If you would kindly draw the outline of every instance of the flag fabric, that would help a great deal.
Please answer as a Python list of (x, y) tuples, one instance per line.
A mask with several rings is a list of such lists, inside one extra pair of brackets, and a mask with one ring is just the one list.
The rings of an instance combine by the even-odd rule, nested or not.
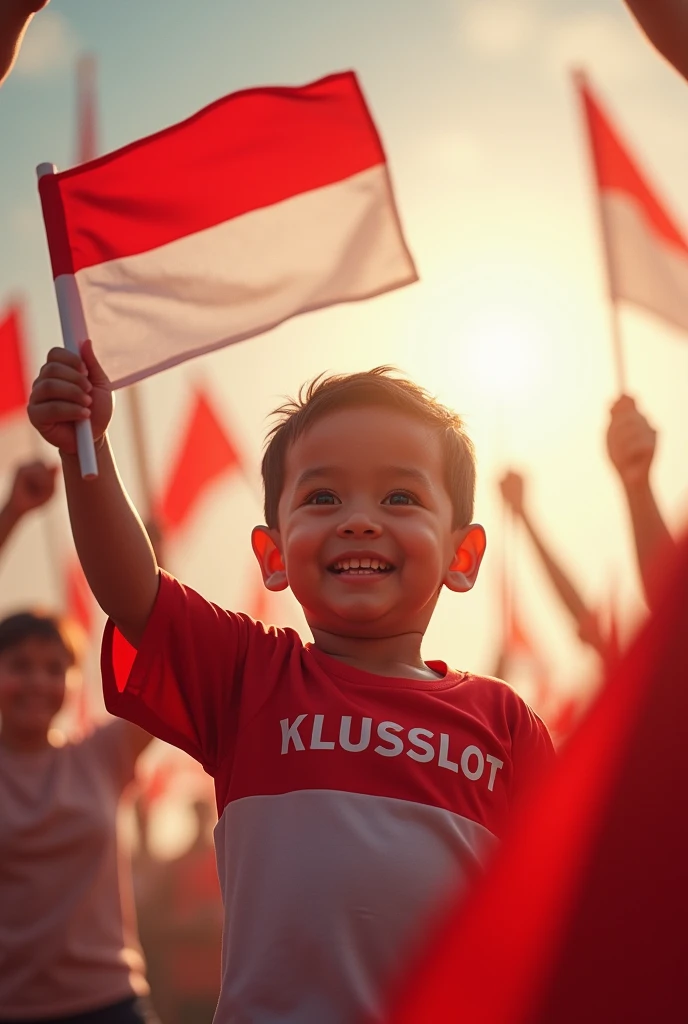
[(256, 88), (226, 96), (185, 121), (82, 166), (41, 178), (39, 184), (57, 293), (70, 294), (76, 281), (93, 347), (116, 388), (200, 354), (264, 332), (295, 315), (337, 303), (364, 299), (416, 281), (417, 275), (397, 215), (383, 148), (354, 73), (336, 74), (300, 88)]
[(0, 472), (8, 470), (23, 461), (35, 456), (32, 442), (33, 438), (26, 411), (29, 394), (29, 381), (26, 337), (23, 325), (22, 308), (15, 302), (0, 313), (0, 400)]
[(391, 1024), (434, 1024), (438, 1021), (469, 1021), (473, 1024), (598, 1024), (685, 1020), (688, 1001), (685, 924), (688, 917), (688, 834), (682, 800), (688, 784), (688, 536), (674, 557), (668, 584), (654, 616), (620, 660), (594, 706), (568, 744), (549, 778), (545, 778), (517, 818), (490, 870), (463, 906), (457, 905), (400, 996)]
[(225, 473), (241, 470), (241, 459), (212, 405), (209, 397), (200, 386), (194, 393), (191, 412), (172, 463), (172, 468), (159, 502), (157, 515), (163, 534), (173, 533), (186, 525), (201, 498), (210, 486)]
[(583, 77), (578, 76), (578, 86), (591, 146), (600, 207), (611, 294), (613, 301), (625, 300), (655, 313), (679, 328), (688, 331), (688, 238), (651, 183)]

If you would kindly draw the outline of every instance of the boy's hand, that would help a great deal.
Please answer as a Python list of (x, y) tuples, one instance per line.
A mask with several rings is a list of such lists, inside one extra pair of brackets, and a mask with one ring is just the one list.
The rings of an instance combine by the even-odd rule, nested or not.
[(515, 515), (522, 516), (524, 509), (524, 481), (523, 476), (510, 470), (503, 478), (499, 484), (503, 500), (511, 509)]
[(656, 432), (641, 413), (637, 409), (633, 398), (623, 394), (612, 407), (610, 424), (607, 435), (607, 447), (609, 456), (626, 488), (648, 484), (650, 469), (656, 446)]
[(16, 471), (7, 504), (8, 510), (18, 519), (26, 513), (47, 503), (54, 494), (57, 466), (50, 467), (40, 461), (21, 465)]
[(47, 442), (55, 446), (64, 454), (72, 455), (77, 452), (75, 421), (90, 419), (95, 443), (103, 437), (112, 416), (114, 401), (110, 382), (94, 355), (91, 342), (87, 340), (82, 347), (81, 358), (63, 348), (52, 348), (33, 386), (28, 407), (29, 420)]

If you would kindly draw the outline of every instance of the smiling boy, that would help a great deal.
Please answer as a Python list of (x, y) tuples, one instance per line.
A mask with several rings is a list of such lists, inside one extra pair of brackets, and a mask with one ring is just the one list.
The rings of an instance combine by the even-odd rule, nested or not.
[[(464, 593), (474, 585), (485, 547), (484, 530), (472, 522), (475, 465), (473, 449), (458, 416), (386, 369), (315, 381), (296, 403), (281, 408), (263, 459), (266, 524), (253, 530), (252, 542), (268, 590), (293, 589), (315, 639), (305, 644), (294, 630), (267, 628), (243, 614), (221, 610), (158, 569), (147, 539), (119, 481), (105, 433), (113, 409), (109, 384), (87, 344), (83, 363), (63, 350), (53, 349), (34, 386), (29, 410), (33, 423), (62, 453), (73, 533), (88, 580), (109, 619), (102, 650), (107, 707), (195, 756), (214, 778), (218, 803), (217, 856), (226, 914), (222, 988), (216, 1021), (264, 1024), (340, 1024), (382, 1017), (385, 996), (449, 892), (466, 883), (499, 837), (506, 813), (529, 777), (545, 771), (553, 755), (546, 728), (507, 685), (421, 658), (421, 643), (442, 587)], [(76, 461), (73, 421), (90, 417), (97, 444), (100, 476), (96, 482), (82, 482)], [(133, 659), (122, 636), (137, 649)]]

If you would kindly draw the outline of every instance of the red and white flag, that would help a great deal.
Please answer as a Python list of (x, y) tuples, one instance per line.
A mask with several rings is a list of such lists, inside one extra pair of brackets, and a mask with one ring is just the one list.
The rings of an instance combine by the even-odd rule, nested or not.
[(683, 330), (688, 331), (688, 239), (627, 147), (583, 77), (578, 75), (577, 84), (585, 115), (591, 145), (599, 199), (611, 294), (613, 301), (625, 300), (651, 311)]
[(118, 388), (195, 356), (264, 332), (297, 314), (338, 303), (364, 299), (416, 281), (417, 275), (397, 215), (383, 147), (354, 74), (347, 71), (299, 88), (254, 88), (225, 97), (185, 121), (89, 163), (55, 175), (44, 175), (39, 183), (56, 290), (69, 296), (76, 281), (89, 336), (110, 379)]
[(543, 780), (513, 824), (490, 869), (467, 900), (458, 902), (415, 970), (408, 969), (389, 1024), (435, 1024), (446, 1021), (469, 1021), (473, 1024), (635, 1024), (685, 1020), (688, 990), (685, 953), (688, 912), (688, 830), (683, 802), (688, 783), (688, 536), (664, 567), (667, 586), (652, 619), (611, 672), (604, 690), (563, 752), (550, 777)]
[(194, 394), (192, 408), (172, 463), (172, 467), (157, 508), (157, 518), (164, 535), (172, 534), (186, 525), (199, 501), (213, 483), (226, 473), (241, 470), (241, 459), (204, 390), (197, 388)]
[(21, 308), (18, 304), (11, 304), (0, 315), (0, 473), (8, 470), (20, 463), (35, 456), (32, 433), (26, 413), (29, 389), (27, 348)]

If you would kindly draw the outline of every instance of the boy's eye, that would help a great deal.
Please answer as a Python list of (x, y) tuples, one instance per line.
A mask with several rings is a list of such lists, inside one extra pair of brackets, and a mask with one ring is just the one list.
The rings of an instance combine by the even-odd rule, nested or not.
[(410, 493), (403, 491), (397, 491), (391, 493), (384, 499), (383, 503), (395, 506), (406, 506), (418, 504), (418, 500)]
[(310, 495), (306, 500), (305, 504), (316, 505), (333, 505), (339, 503), (339, 500), (334, 493), (327, 491), (319, 491)]

